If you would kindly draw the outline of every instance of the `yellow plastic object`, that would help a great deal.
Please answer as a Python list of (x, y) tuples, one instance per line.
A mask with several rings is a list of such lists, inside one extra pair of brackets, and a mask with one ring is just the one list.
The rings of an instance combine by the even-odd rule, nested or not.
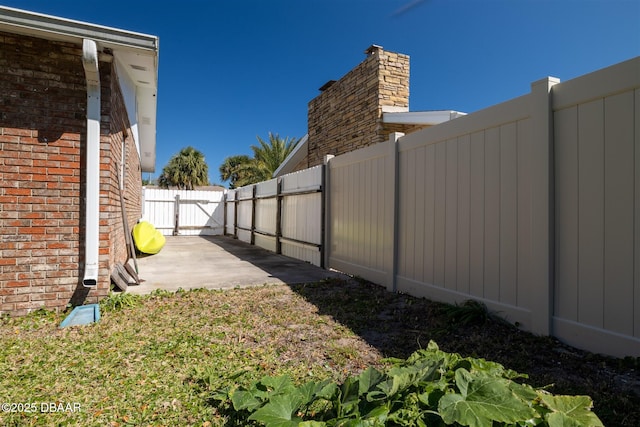
[(136, 248), (142, 253), (151, 254), (157, 254), (163, 247), (166, 241), (165, 237), (150, 223), (145, 221), (141, 221), (133, 227), (132, 233)]

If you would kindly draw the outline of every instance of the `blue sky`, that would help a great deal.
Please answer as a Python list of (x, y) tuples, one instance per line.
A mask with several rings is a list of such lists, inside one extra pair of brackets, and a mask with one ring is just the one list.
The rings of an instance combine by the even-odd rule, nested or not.
[(306, 133), (307, 105), (326, 81), (340, 78), (364, 59), (364, 50), (373, 43), (411, 56), (410, 109), (414, 111), (447, 109), (470, 112), (528, 93), (531, 82), (547, 76), (557, 77), (564, 81), (640, 55), (640, 0), (259, 0), (207, 1), (118, 0), (81, 2), (68, 0), (0, 0), (3, 5), (132, 31), (156, 35), (160, 37), (157, 143), (156, 177), (172, 155), (190, 144), (205, 153), (212, 182), (220, 182), (218, 168), (226, 156), (250, 153), (258, 135), (266, 139), (269, 132), (300, 138)]

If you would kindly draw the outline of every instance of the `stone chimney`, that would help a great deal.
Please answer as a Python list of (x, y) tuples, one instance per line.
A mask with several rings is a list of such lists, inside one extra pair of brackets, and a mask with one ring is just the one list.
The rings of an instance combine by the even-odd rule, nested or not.
[(409, 56), (383, 50), (382, 46), (372, 45), (365, 51), (366, 59), (339, 80), (328, 82), (320, 88), (322, 92), (308, 104), (308, 167), (322, 164), (324, 155), (328, 154), (339, 155), (366, 146), (382, 142), (388, 139), (389, 130), (383, 128), (382, 121), (383, 106), (398, 111), (408, 111), (409, 103)]

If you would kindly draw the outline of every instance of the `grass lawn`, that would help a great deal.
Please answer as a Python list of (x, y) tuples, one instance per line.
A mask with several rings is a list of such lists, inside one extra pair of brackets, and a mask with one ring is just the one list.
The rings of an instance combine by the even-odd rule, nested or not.
[[(444, 350), (492, 360), (530, 376), (528, 383), (534, 386), (554, 385), (548, 389), (555, 394), (589, 394), (595, 401), (594, 411), (607, 426), (640, 426), (640, 379), (638, 359), (613, 359), (582, 352), (547, 338), (534, 337), (493, 318), (480, 308), (472, 306), (460, 309), (402, 295), (388, 293), (381, 288), (367, 283), (334, 280), (321, 283), (291, 286), (277, 285), (227, 291), (196, 291), (156, 294), (143, 298), (124, 293), (104, 302), (101, 321), (94, 325), (58, 329), (64, 315), (37, 313), (24, 318), (0, 320), (0, 403), (27, 404), (33, 412), (0, 412), (0, 426), (46, 425), (167, 426), (189, 425), (206, 426), (229, 425), (225, 411), (217, 408), (210, 397), (213, 390), (232, 384), (247, 384), (266, 375), (290, 374), (296, 381), (330, 378), (339, 381), (372, 365), (380, 367), (382, 357), (406, 357), (433, 339)], [(245, 374), (229, 379), (239, 371)]]

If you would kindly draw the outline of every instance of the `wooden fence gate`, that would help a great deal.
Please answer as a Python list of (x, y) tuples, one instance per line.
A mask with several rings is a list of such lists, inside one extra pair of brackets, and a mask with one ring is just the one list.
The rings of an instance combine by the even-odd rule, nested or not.
[(173, 190), (144, 188), (143, 219), (151, 223), (164, 235), (223, 235), (223, 224), (224, 218), (223, 205), (224, 191)]

